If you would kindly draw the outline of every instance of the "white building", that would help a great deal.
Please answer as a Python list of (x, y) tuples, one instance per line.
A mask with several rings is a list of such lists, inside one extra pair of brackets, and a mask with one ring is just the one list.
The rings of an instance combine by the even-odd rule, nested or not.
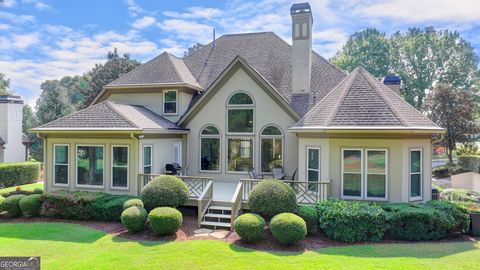
[(23, 105), (24, 103), (22, 99), (18, 96), (0, 96), (0, 162), (19, 162), (26, 161), (28, 154), (28, 147), (30, 143), (27, 137), (22, 132)]

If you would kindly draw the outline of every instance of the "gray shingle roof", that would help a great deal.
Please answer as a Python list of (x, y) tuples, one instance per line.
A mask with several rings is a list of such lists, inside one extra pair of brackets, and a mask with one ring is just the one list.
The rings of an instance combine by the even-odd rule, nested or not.
[(401, 97), (389, 88), (376, 79), (363, 68), (359, 67), (354, 70), (350, 75), (337, 86), (296, 124), (293, 129), (297, 128), (358, 127), (386, 127), (419, 128), (440, 128), (409, 104)]
[(67, 128), (70, 129), (119, 129), (134, 130), (157, 129), (178, 129), (175, 123), (170, 121), (142, 106), (134, 105), (130, 105), (109, 101), (104, 101), (94, 105), (36, 128), (32, 130), (59, 129)]

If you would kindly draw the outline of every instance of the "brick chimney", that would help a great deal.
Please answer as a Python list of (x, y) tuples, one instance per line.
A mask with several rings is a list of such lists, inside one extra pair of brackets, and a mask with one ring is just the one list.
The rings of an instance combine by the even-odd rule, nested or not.
[(313, 20), (310, 3), (296, 3), (291, 6), (292, 28), (292, 45), (293, 49), (292, 58), (292, 89), (294, 94), (309, 93), (310, 91), (311, 72), (312, 58), (311, 54), (312, 48), (312, 32)]

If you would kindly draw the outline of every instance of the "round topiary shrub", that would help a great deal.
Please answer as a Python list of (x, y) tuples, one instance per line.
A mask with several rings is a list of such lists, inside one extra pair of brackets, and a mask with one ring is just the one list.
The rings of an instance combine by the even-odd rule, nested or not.
[(163, 235), (170, 234), (175, 232), (179, 229), (183, 222), (183, 218), (181, 212), (176, 209), (168, 207), (160, 207), (154, 209), (149, 213), (148, 218), (151, 229), (155, 234), (159, 235)]
[(19, 194), (17, 195), (13, 195), (8, 197), (4, 200), (2, 204), (2, 208), (3, 210), (8, 212), (10, 215), (14, 217), (21, 216), (22, 213), (19, 203), (22, 198), (26, 197), (26, 195), (23, 195)]
[(131, 206), (122, 212), (121, 217), (121, 221), (124, 227), (130, 232), (139, 232), (145, 229), (145, 223), (147, 219), (148, 215), (147, 211), (142, 207), (140, 206)]
[(43, 194), (44, 193), (43, 189), (39, 188), (34, 188), (33, 193), (34, 194)]
[(270, 229), (274, 237), (282, 244), (293, 244), (305, 238), (307, 233), (307, 229), (305, 221), (300, 217), (294, 214), (290, 213), (282, 213), (273, 217), (270, 223)]
[(123, 210), (125, 210), (133, 206), (139, 206), (143, 208), (144, 206), (143, 202), (141, 201), (143, 200), (137, 199), (130, 199), (126, 201), (125, 202), (123, 205)]
[(22, 198), (19, 202), (19, 206), (24, 216), (31, 217), (35, 216), (39, 216), (41, 204), (41, 194), (32, 194), (34, 195), (29, 195)]
[(234, 228), (238, 235), (246, 242), (254, 243), (260, 241), (262, 237), (263, 229), (264, 231), (265, 220), (260, 216), (256, 214), (251, 213), (247, 213), (240, 216), (235, 220), (234, 224)]
[(178, 206), (186, 203), (188, 199), (188, 187), (182, 180), (177, 177), (168, 175), (163, 175), (156, 178), (147, 184), (142, 192), (141, 197), (146, 209), (150, 210), (157, 207), (178, 207)]
[(317, 210), (314, 207), (310, 206), (299, 206), (296, 213), (299, 216), (305, 221), (307, 225), (307, 229), (308, 233), (312, 233), (317, 231), (318, 229), (319, 219)]
[(248, 203), (251, 211), (260, 215), (267, 219), (268, 219), (280, 213), (289, 212), (294, 212), (297, 208), (295, 191), (285, 183), (279, 180), (272, 179), (270, 180), (265, 180), (256, 185), (249, 194), (249, 201)]

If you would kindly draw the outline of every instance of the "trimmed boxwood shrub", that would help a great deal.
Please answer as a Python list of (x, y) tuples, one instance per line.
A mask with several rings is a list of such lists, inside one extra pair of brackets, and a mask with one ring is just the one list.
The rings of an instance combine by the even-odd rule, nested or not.
[(378, 205), (373, 203), (351, 201), (335, 200), (329, 200), (318, 204), (317, 209), (319, 217), (319, 226), (329, 238), (338, 241), (353, 243), (361, 241), (379, 241), (384, 235), (387, 228), (386, 223), (387, 217), (386, 212)]
[(94, 200), (88, 207), (91, 214), (91, 219), (98, 221), (119, 221), (121, 214), (123, 210), (123, 206), (125, 202), (135, 197), (126, 195), (116, 195), (104, 194)]
[(27, 197), (24, 195), (12, 195), (12, 196), (5, 198), (5, 199), (2, 204), (2, 208), (3, 210), (8, 212), (10, 215), (14, 217), (21, 216), (22, 213), (19, 203), (22, 198)]
[(261, 240), (265, 224), (265, 220), (260, 216), (256, 214), (251, 213), (247, 213), (240, 216), (235, 220), (234, 224), (234, 228), (238, 235), (246, 242), (252, 243), (257, 242)]
[(179, 229), (183, 222), (183, 218), (181, 212), (176, 209), (169, 207), (159, 207), (152, 210), (148, 215), (148, 219), (151, 229), (155, 234), (159, 235), (163, 235), (170, 234), (175, 232)]
[(145, 223), (147, 219), (148, 215), (147, 211), (142, 207), (140, 206), (132, 206), (122, 212), (121, 217), (121, 221), (123, 225), (128, 231), (133, 232), (139, 232), (145, 229)]
[(251, 211), (260, 215), (267, 219), (268, 219), (280, 213), (287, 212), (294, 212), (297, 208), (295, 193), (291, 187), (282, 181), (273, 179), (265, 180), (254, 186), (249, 195), (249, 200), (248, 204)]
[(142, 192), (141, 197), (146, 209), (149, 210), (158, 207), (178, 207), (178, 206), (186, 203), (188, 199), (188, 187), (182, 180), (177, 177), (169, 175), (163, 175), (154, 179), (147, 184)]
[(19, 206), (24, 216), (31, 217), (38, 216), (40, 211), (41, 203), (41, 195), (39, 194), (32, 194), (34, 195), (29, 195), (22, 198), (19, 202)]
[(5, 187), (17, 186), (26, 184), (35, 183), (39, 176), (40, 164), (36, 162), (19, 162), (17, 163), (0, 163), (0, 185), (3, 185)]
[(280, 213), (272, 218), (270, 224), (270, 229), (273, 235), (280, 243), (285, 244), (293, 244), (305, 238), (307, 233), (307, 229), (305, 221), (300, 217), (292, 213)]
[(317, 211), (315, 207), (309, 206), (305, 206), (301, 205), (303, 206), (299, 206), (296, 212), (296, 214), (302, 218), (306, 223), (307, 225), (307, 229), (308, 233), (312, 233), (317, 231), (319, 222), (319, 219)]
[(23, 190), (23, 189), (0, 193), (0, 195), (4, 197), (8, 197), (14, 195), (19, 195), (17, 194), (26, 195), (39, 194), (43, 194), (43, 189), (39, 188), (36, 188), (32, 190)]
[(144, 207), (144, 206), (143, 202), (139, 199), (130, 199), (126, 201), (123, 205), (123, 209), (125, 210), (133, 206), (137, 206)]

